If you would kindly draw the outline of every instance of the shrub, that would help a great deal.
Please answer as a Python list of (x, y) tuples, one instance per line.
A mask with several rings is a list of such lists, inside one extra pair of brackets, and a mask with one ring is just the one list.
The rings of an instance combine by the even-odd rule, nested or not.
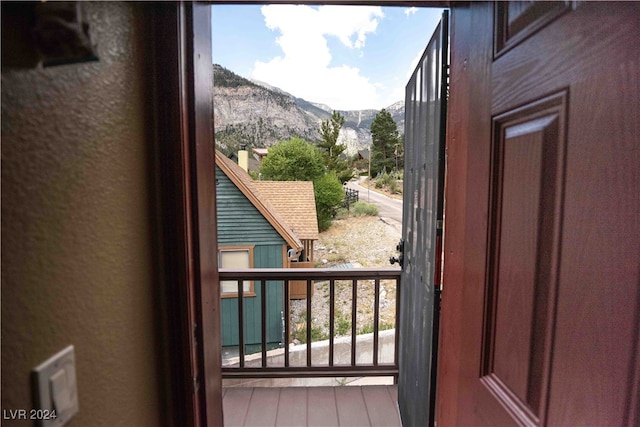
[(345, 208), (342, 207), (337, 209), (335, 215), (334, 214), (334, 219), (344, 219), (348, 218), (349, 214), (349, 211)]
[(346, 335), (351, 329), (351, 322), (344, 313), (340, 311), (336, 314), (335, 321), (335, 332), (336, 336), (342, 336)]
[(397, 181), (394, 178), (389, 184), (389, 190), (392, 194), (396, 194), (400, 193), (400, 188)]
[[(292, 341), (297, 340), (301, 343), (307, 343), (307, 326), (306, 319), (307, 311), (303, 309), (299, 314), (297, 320), (292, 318), (292, 326), (291, 337)], [(319, 325), (314, 325), (312, 322), (311, 329), (311, 338), (312, 342), (321, 341), (329, 338), (326, 332), (327, 326), (323, 327)]]
[[(374, 331), (374, 327), (373, 323), (370, 323), (363, 326), (363, 327), (358, 330), (358, 335), (368, 334), (369, 333), (373, 333)], [(382, 323), (379, 323), (379, 331), (390, 330), (388, 329), (392, 329), (396, 326), (392, 323), (384, 322), (380, 322)]]
[[(311, 331), (311, 341), (316, 342), (325, 340), (329, 338), (328, 334), (325, 333), (323, 328), (319, 326), (313, 326), (312, 324)], [(297, 339), (301, 344), (305, 344), (307, 341), (307, 330), (306, 326), (297, 330), (292, 333), (292, 339)]]
[(379, 182), (384, 186), (387, 186), (389, 183), (391, 179), (391, 176), (385, 172), (380, 176), (380, 177), (378, 181)]
[(314, 189), (319, 231), (323, 231), (329, 228), (331, 225), (334, 213), (338, 207), (342, 204), (345, 194), (341, 182), (334, 173), (328, 173), (314, 181)]
[(353, 212), (355, 216), (378, 216), (378, 208), (376, 205), (368, 203), (361, 201), (359, 201), (353, 204)]
[(387, 188), (392, 194), (399, 194), (403, 191), (397, 180), (398, 172), (396, 172), (389, 174), (385, 172), (379, 174), (375, 183), (375, 188), (378, 189)]

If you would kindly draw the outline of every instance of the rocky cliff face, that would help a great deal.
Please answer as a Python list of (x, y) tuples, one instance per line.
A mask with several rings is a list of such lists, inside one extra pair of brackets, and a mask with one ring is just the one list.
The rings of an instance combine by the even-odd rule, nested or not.
[(267, 147), (280, 140), (287, 139), (293, 136), (297, 136), (310, 141), (318, 141), (320, 137), (318, 130), (318, 119), (307, 114), (297, 106), (293, 98), (257, 86), (241, 86), (233, 88), (223, 87), (214, 89), (214, 118), (216, 136), (222, 134), (223, 139), (239, 139), (255, 147)]
[[(214, 119), (216, 142), (219, 148), (228, 154), (236, 150), (240, 144), (246, 144), (250, 147), (268, 147), (279, 141), (288, 139), (295, 136), (314, 143), (321, 140), (319, 130), (321, 121), (329, 119), (333, 110), (328, 106), (314, 103), (293, 96), (281, 90), (259, 82), (254, 82), (243, 78), (218, 65), (214, 65)], [(347, 145), (347, 154), (352, 155), (361, 149), (365, 149), (371, 145), (370, 126), (378, 110), (340, 111), (345, 117), (345, 123), (339, 137), (339, 142)], [(402, 135), (404, 125), (404, 102), (399, 102), (387, 108), (398, 125)]]

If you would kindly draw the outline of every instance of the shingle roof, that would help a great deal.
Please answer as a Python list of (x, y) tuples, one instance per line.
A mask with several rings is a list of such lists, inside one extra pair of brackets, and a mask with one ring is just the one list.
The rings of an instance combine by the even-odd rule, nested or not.
[(261, 213), (274, 228), (292, 248), (301, 249), (303, 246), (298, 235), (293, 231), (292, 227), (279, 212), (259, 190), (255, 184), (256, 184), (246, 172), (234, 162), (216, 150), (215, 157), (215, 163), (221, 170), (236, 186)]
[(266, 148), (253, 148), (252, 151), (254, 153), (261, 157), (268, 155), (268, 149)]
[(259, 190), (262, 195), (267, 198), (270, 204), (274, 206), (291, 227), (299, 238), (305, 240), (317, 240), (319, 235), (313, 183), (309, 181), (257, 181), (253, 183)]

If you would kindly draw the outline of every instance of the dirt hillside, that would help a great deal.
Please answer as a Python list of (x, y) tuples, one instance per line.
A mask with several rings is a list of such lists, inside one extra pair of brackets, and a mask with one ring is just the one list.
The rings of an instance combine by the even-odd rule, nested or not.
[[(376, 217), (351, 217), (334, 221), (330, 229), (322, 233), (315, 245), (314, 259), (317, 268), (345, 267), (390, 268), (389, 258), (396, 255), (395, 248), (400, 238), (400, 226)], [(314, 283), (315, 290), (312, 300), (312, 337), (314, 341), (328, 338), (329, 314), (329, 286), (327, 282)], [(357, 333), (367, 333), (372, 331), (374, 307), (374, 291), (373, 282), (358, 282)], [(351, 307), (352, 301), (351, 282), (336, 282), (336, 335), (350, 335), (351, 327)], [(380, 329), (392, 328), (395, 320), (395, 281), (382, 281), (380, 300)], [(303, 342), (305, 338), (306, 324), (306, 300), (292, 301), (291, 318), (294, 342)]]

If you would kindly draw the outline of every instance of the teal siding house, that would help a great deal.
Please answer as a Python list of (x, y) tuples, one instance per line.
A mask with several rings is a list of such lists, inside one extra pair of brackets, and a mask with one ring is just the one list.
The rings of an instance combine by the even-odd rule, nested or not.
[[(309, 250), (309, 237), (317, 239), (317, 224), (312, 183), (302, 183), (301, 187), (305, 197), (292, 197), (290, 192), (288, 198), (294, 200), (299, 208), (305, 212), (312, 211), (316, 229), (315, 236), (306, 232), (302, 241), (289, 222), (269, 200), (273, 200), (272, 191), (261, 193), (259, 187), (241, 167), (220, 153), (216, 151), (216, 191), (218, 230), (218, 259), (220, 268), (289, 268), (291, 260), (298, 261)], [(260, 314), (262, 297), (267, 299), (267, 342), (274, 347), (283, 342), (283, 282), (267, 282), (266, 295), (262, 295), (258, 282), (244, 281), (243, 286), (244, 304), (244, 334), (247, 353), (260, 350), (261, 333)], [(222, 345), (239, 346), (237, 297), (238, 285), (235, 281), (221, 282)], [(310, 221), (306, 220), (305, 227), (297, 227), (307, 231)], [(313, 206), (309, 204), (309, 188)]]

